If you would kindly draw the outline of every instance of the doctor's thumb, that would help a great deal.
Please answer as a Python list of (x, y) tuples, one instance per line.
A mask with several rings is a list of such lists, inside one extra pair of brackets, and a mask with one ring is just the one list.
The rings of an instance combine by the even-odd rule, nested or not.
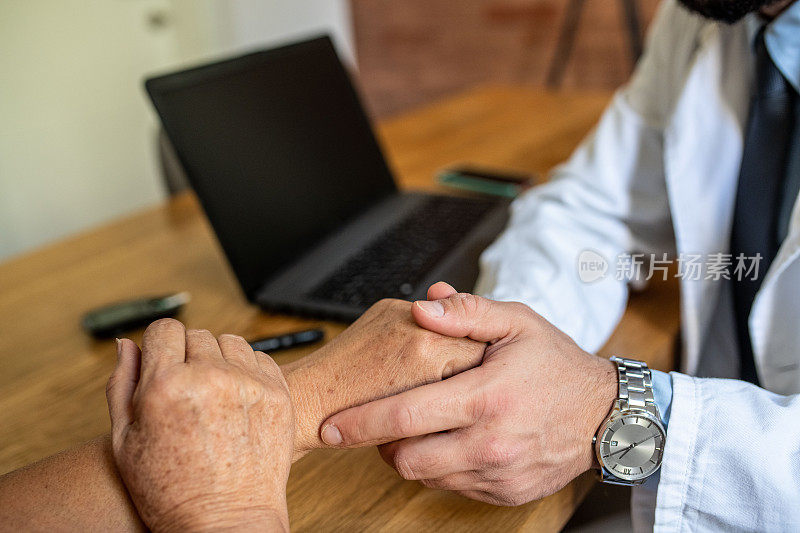
[(520, 306), (528, 310), (523, 304), (493, 301), (482, 297), (464, 293), (459, 293), (443, 299), (428, 301), (416, 301), (412, 307), (412, 315), (419, 326), (434, 332), (453, 337), (468, 337), (479, 342), (492, 342), (513, 333), (518, 329), (521, 312)]

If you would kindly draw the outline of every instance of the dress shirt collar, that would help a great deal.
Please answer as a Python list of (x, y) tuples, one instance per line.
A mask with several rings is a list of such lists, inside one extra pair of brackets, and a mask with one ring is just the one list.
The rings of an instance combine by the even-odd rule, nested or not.
[[(765, 33), (766, 46), (773, 61), (777, 67), (798, 93), (800, 93), (800, 0), (791, 5), (772, 21), (767, 22)], [(764, 20), (757, 14), (748, 15), (747, 25), (751, 44), (754, 41), (758, 32), (764, 24)]]

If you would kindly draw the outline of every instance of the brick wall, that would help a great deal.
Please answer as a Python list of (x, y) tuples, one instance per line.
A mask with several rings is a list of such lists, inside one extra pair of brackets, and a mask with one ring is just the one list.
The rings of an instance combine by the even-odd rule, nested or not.
[[(374, 115), (387, 116), (478, 84), (495, 83), (515, 83), (544, 85), (564, 16), (568, 0), (351, 0), (356, 44), (362, 90)], [(585, 0), (574, 48), (565, 69), (561, 86), (565, 88), (612, 89), (623, 83), (631, 72), (632, 64), (621, 2), (617, 0)], [(658, 0), (637, 0), (642, 28), (646, 28), (654, 13)]]

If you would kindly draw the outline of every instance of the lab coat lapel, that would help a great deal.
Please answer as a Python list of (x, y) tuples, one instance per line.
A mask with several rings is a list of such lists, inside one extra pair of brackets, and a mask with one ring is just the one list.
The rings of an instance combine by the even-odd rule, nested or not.
[(794, 206), (789, 232), (769, 270), (761, 288), (755, 299), (749, 322), (756, 363), (761, 383), (768, 390), (783, 394), (793, 394), (800, 393), (800, 328), (800, 196)]
[[(664, 150), (666, 179), (678, 253), (687, 254), (728, 253), (730, 230), (749, 102), (748, 83), (742, 83), (741, 76), (749, 77), (750, 62), (742, 55), (749, 53), (746, 32), (743, 25), (728, 27), (710, 24), (701, 31), (694, 63), (676, 100), (671, 120), (665, 129)], [(691, 375), (696, 371), (703, 339), (718, 298), (719, 281), (681, 279), (682, 326), (685, 357), (680, 368)]]

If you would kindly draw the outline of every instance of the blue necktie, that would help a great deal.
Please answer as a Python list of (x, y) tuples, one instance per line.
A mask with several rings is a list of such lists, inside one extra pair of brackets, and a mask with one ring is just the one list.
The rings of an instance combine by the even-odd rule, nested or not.
[(755, 44), (756, 60), (756, 87), (751, 101), (736, 199), (731, 239), (731, 251), (735, 263), (737, 255), (742, 254), (747, 258), (761, 257), (757, 278), (732, 276), (733, 297), (741, 365), (740, 370), (741, 379), (758, 384), (748, 321), (753, 302), (765, 275), (788, 231), (788, 214), (797, 194), (796, 185), (799, 177), (791, 175), (798, 171), (797, 165), (788, 163), (798, 150), (793, 148), (799, 136), (794, 127), (798, 95), (772, 61), (766, 46), (763, 28), (757, 36)]

